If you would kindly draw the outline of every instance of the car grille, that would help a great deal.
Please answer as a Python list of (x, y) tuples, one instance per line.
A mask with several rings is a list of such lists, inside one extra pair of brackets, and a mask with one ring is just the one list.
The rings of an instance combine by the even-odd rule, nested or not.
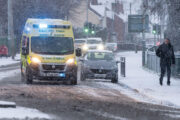
[(90, 49), (97, 49), (97, 47), (95, 46), (91, 47), (88, 48)]
[(106, 73), (110, 72), (110, 70), (106, 70), (96, 69), (91, 69), (92, 72), (96, 74), (108, 74)]
[(49, 70), (47, 71), (56, 70), (56, 71), (59, 70), (60, 71), (65, 69), (65, 65), (51, 65), (43, 64), (42, 66), (43, 70)]

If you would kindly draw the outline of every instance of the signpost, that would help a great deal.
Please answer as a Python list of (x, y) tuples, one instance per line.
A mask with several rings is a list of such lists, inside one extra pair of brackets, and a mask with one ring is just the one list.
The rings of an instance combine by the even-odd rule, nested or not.
[[(148, 32), (149, 30), (149, 16), (147, 15), (146, 14), (144, 19), (143, 15), (129, 15), (128, 18), (128, 32), (131, 33), (142, 33), (144, 30), (144, 32)], [(144, 20), (144, 24), (143, 22)]]
[(145, 38), (145, 33), (148, 32), (149, 32), (149, 16), (147, 15), (145, 15), (145, 11), (144, 10), (143, 15), (129, 15), (128, 18), (128, 32), (131, 33), (142, 33), (142, 65), (145, 66), (145, 52), (146, 48), (145, 47), (146, 43)]

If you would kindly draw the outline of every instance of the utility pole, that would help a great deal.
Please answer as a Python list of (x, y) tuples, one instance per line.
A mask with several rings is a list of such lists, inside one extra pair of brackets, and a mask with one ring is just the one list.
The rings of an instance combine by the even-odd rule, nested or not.
[[(85, 14), (87, 14), (86, 18), (86, 22), (89, 23), (89, 14), (88, 16), (89, 6), (89, 0), (87, 0), (87, 13)], [(87, 33), (87, 40), (89, 36), (89, 30)], [(89, 29), (89, 24), (88, 25), (88, 31)]]
[(8, 41), (10, 53), (12, 57), (13, 60), (15, 56), (15, 45), (14, 36), (14, 32), (13, 17), (13, 0), (8, 0)]
[(130, 16), (132, 13), (132, 3), (130, 3)]
[(112, 8), (111, 7), (112, 15), (112, 26), (111, 30), (112, 28), (111, 35), (112, 42), (117, 42), (117, 37), (115, 29), (115, 19), (117, 12), (116, 14), (117, 10), (117, 4), (118, 4), (117, 0), (115, 0), (114, 7), (114, 12)]
[[(142, 14), (143, 18), (143, 25), (142, 38), (142, 65), (145, 66), (145, 62), (146, 60), (145, 55), (146, 47), (145, 34), (145, 21), (146, 17), (145, 19), (146, 15), (145, 16), (146, 12), (146, 6), (143, 11), (143, 16)], [(147, 5), (147, 4), (146, 3), (146, 5)]]

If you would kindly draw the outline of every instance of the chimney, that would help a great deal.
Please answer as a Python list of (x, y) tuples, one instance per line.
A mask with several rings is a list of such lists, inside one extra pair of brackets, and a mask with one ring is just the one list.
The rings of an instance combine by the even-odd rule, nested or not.
[(121, 13), (125, 12), (123, 10), (123, 4), (121, 3), (117, 0), (114, 1), (116, 2), (112, 3), (112, 11), (113, 11), (118, 14)]
[(94, 5), (98, 5), (98, 0), (91, 0), (91, 4)]

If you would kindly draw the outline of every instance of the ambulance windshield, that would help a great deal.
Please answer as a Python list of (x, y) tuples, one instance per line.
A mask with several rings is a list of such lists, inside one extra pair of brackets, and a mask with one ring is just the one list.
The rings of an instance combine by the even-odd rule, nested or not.
[(73, 38), (67, 37), (43, 37), (37, 36), (39, 37), (32, 37), (31, 40), (31, 47), (32, 52), (40, 54), (59, 55), (66, 54), (73, 54), (74, 52)]

